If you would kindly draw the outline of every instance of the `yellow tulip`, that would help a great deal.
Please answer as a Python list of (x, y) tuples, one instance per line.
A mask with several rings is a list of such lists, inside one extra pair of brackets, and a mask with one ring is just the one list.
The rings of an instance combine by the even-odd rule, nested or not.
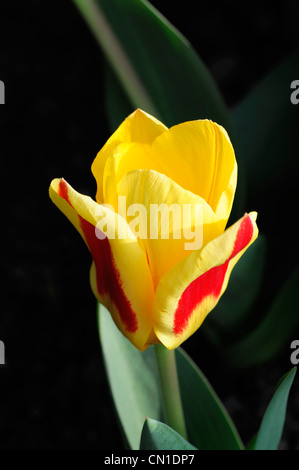
[[(60, 210), (67, 216), (86, 242), (93, 259), (90, 274), (91, 287), (96, 297), (110, 312), (118, 328), (138, 349), (143, 350), (153, 343), (161, 343), (169, 349), (176, 348), (199, 328), (207, 315), (215, 306), (227, 287), (230, 274), (235, 264), (258, 235), (255, 212), (247, 214), (226, 230), (235, 192), (237, 179), (237, 166), (233, 148), (226, 131), (219, 125), (209, 120), (199, 120), (181, 123), (169, 129), (152, 116), (138, 109), (125, 119), (99, 152), (92, 165), (92, 171), (97, 183), (96, 201), (75, 191), (64, 179), (54, 179), (50, 186), (50, 197)], [(190, 218), (184, 219), (167, 214), (172, 223), (172, 227), (166, 237), (162, 230), (163, 215), (152, 224), (152, 208), (161, 208), (163, 203), (167, 207), (191, 207)], [(194, 238), (200, 233), (201, 244), (194, 249), (186, 248), (192, 234)], [(145, 211), (136, 218), (136, 209)], [(120, 201), (125, 203), (127, 211), (120, 207)], [(195, 208), (201, 208), (197, 215)]]

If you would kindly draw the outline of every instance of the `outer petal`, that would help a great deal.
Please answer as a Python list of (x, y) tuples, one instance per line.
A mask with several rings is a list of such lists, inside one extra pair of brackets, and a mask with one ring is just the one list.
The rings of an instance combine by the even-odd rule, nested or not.
[(92, 165), (92, 171), (97, 183), (97, 191), (96, 200), (100, 203), (104, 202), (103, 195), (103, 175), (106, 162), (108, 157), (113, 155), (114, 152), (121, 143), (129, 144), (130, 143), (140, 143), (150, 145), (155, 139), (155, 138), (168, 129), (161, 122), (147, 113), (139, 109), (138, 109), (127, 117), (109, 139), (103, 147), (98, 153)]
[(161, 280), (156, 291), (153, 308), (154, 316), (154, 330), (158, 338), (167, 348), (172, 349), (177, 347), (197, 330), (208, 314), (215, 306), (226, 288), (233, 267), (245, 251), (256, 238), (259, 232), (255, 223), (256, 213), (247, 214), (217, 238), (210, 242), (201, 249), (194, 252), (169, 271)]
[(188, 256), (191, 251), (197, 250), (204, 244), (217, 237), (225, 230), (226, 219), (218, 220), (215, 214), (206, 202), (198, 196), (182, 188), (168, 177), (153, 170), (136, 170), (124, 175), (118, 186), (118, 194), (125, 197), (127, 220), (131, 227), (135, 220), (141, 240), (141, 245), (145, 248), (155, 287), (162, 276), (180, 261)]
[[(150, 273), (145, 253), (140, 247), (136, 238), (130, 230), (125, 220), (108, 208), (98, 204), (88, 197), (75, 192), (63, 179), (54, 179), (50, 187), (50, 197), (57, 206), (69, 219), (77, 229), (85, 241), (91, 253), (93, 260), (90, 274), (92, 290), (99, 301), (109, 309), (117, 326), (128, 339), (139, 349), (147, 348), (147, 341), (152, 331), (152, 313), (153, 287)], [(109, 228), (108, 238), (103, 236), (103, 232), (95, 228), (104, 217)]]

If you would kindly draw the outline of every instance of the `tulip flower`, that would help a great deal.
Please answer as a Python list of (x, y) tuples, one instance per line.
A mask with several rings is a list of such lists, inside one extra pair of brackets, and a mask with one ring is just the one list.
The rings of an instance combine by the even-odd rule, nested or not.
[[(226, 288), (233, 268), (242, 255), (258, 235), (255, 212), (246, 214), (227, 229), (226, 225), (231, 211), (237, 180), (237, 166), (233, 147), (226, 131), (219, 125), (209, 120), (198, 120), (182, 123), (168, 128), (152, 116), (138, 109), (125, 119), (99, 152), (92, 165), (92, 171), (97, 183), (96, 201), (75, 191), (64, 179), (54, 179), (50, 186), (50, 197), (76, 228), (89, 248), (93, 260), (90, 273), (91, 287), (96, 297), (110, 312), (118, 328), (138, 349), (144, 350), (151, 344), (162, 344), (168, 349), (176, 348), (199, 328), (206, 317), (216, 305)], [(173, 215), (173, 224), (168, 237), (164, 237), (161, 220), (153, 227), (150, 214), (152, 208), (159, 208), (163, 203), (167, 207), (191, 207), (190, 216), (186, 223)], [(194, 249), (186, 248), (192, 234), (196, 237), (200, 233), (201, 244)], [(125, 202), (126, 210), (120, 207), (120, 201)], [(136, 219), (136, 207), (140, 213)], [(184, 238), (185, 228), (189, 236)]]

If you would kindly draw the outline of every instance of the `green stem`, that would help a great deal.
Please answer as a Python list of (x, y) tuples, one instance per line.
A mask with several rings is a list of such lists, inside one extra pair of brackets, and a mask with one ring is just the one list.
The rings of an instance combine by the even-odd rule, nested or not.
[(179, 433), (183, 437), (187, 440), (187, 434), (179, 387), (179, 382), (177, 372), (175, 353), (175, 350), (169, 350), (162, 345), (155, 345), (155, 350), (161, 386), (163, 406), (166, 424)]

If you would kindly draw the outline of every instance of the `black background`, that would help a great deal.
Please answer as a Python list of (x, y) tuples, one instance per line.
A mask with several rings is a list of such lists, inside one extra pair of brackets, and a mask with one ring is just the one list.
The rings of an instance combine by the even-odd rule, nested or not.
[[(88, 276), (90, 261), (89, 253), (71, 225), (49, 200), (48, 187), (52, 178), (63, 176), (77, 191), (94, 196), (95, 184), (89, 168), (93, 159), (110, 134), (105, 109), (102, 54), (87, 27), (71, 1), (64, 0), (49, 2), (28, 0), (0, 3), (0, 79), (5, 82), (6, 104), (0, 108), (1, 202), (1, 226), (2, 230), (0, 336), (6, 347), (6, 366), (0, 366), (0, 449), (121, 449), (122, 442), (108, 389), (98, 338), (94, 298), (91, 293)], [(152, 2), (189, 40), (212, 72), (228, 105), (233, 106), (269, 71), (298, 47), (298, 18), (295, 14), (295, 2), (283, 0), (274, 3), (200, 2)], [(214, 386), (227, 407), (246, 441), (256, 430), (279, 377), (291, 368), (288, 348), (274, 363), (243, 373), (223, 372), (220, 355), (212, 351), (199, 330), (185, 345)], [(293, 389), (281, 448), (299, 449), (299, 407), (298, 385)]]

